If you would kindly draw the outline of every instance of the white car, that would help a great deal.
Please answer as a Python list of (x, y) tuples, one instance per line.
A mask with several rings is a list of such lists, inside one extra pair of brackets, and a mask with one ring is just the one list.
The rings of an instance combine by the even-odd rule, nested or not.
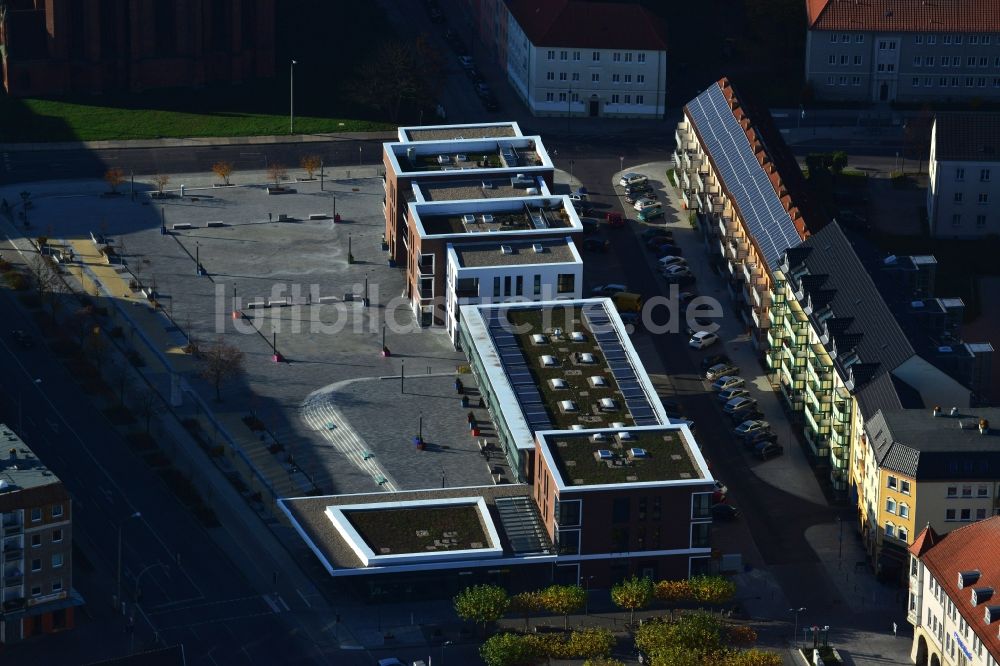
[(568, 195), (571, 201), (576, 202), (586, 202), (588, 199), (588, 195), (584, 193), (573, 193)]
[(705, 331), (698, 331), (692, 335), (689, 341), (689, 346), (695, 349), (704, 349), (709, 347), (718, 342), (718, 337), (716, 333)]
[(592, 294), (595, 296), (600, 296), (611, 297), (618, 293), (627, 292), (628, 290), (627, 286), (623, 284), (611, 283), (597, 286), (592, 289)]
[(661, 274), (667, 277), (685, 275), (692, 275), (689, 266), (686, 264), (677, 263), (665, 266), (661, 266), (660, 270)]
[(638, 173), (630, 172), (622, 175), (622, 176), (618, 184), (623, 187), (627, 187), (637, 185), (648, 181), (647, 177)]
[(660, 270), (675, 266), (688, 266), (688, 262), (685, 258), (673, 255), (666, 255), (658, 260)]
[(635, 202), (633, 205), (634, 210), (641, 212), (641, 211), (652, 208), (661, 207), (660, 202), (654, 199), (648, 198), (642, 198)]

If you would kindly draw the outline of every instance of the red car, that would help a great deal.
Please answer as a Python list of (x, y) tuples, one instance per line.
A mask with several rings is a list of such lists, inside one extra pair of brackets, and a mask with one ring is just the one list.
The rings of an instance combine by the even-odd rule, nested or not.
[(606, 221), (609, 226), (614, 227), (625, 227), (625, 219), (621, 213), (613, 212), (607, 212), (606, 215)]

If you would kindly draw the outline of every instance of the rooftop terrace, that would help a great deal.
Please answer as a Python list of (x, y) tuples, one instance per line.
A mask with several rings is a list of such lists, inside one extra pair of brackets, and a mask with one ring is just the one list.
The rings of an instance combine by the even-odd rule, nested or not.
[(490, 243), (462, 244), (452, 247), (459, 266), (466, 268), (548, 264), (578, 262), (582, 260), (574, 250), (572, 241), (565, 239), (531, 242), (509, 243)]
[(400, 128), (401, 140), (412, 141), (434, 141), (455, 140), (475, 138), (502, 138), (519, 136), (516, 123), (504, 123), (502, 124), (470, 125), (436, 126), (414, 127)]
[(457, 212), (435, 215), (420, 214), (420, 221), (426, 235), (486, 233), (543, 229), (552, 229), (567, 228), (571, 226), (571, 213), (561, 201), (559, 203), (536, 205), (525, 201), (520, 210), (512, 210), (488, 212)]
[(402, 553), (417, 553), (469, 549), (481, 549), (489, 545), (489, 540), (475, 505), (425, 506), (410, 508), (394, 508), (390, 507), (366, 510), (343, 510), (344, 515), (372, 551), (379, 554)]
[(562, 486), (569, 487), (704, 479), (703, 474), (698, 469), (683, 431), (680, 427), (666, 428), (611, 430), (598, 433), (546, 433), (538, 439), (554, 465)]
[(528, 188), (521, 185), (514, 186), (510, 178), (492, 177), (488, 179), (453, 180), (438, 182), (421, 182), (417, 183), (421, 194), (426, 201), (449, 201), (483, 199), (529, 197), (538, 196), (540, 192), (544, 194), (543, 187), (544, 181), (537, 179), (530, 186), (539, 192), (528, 192)]
[(468, 141), (444, 141), (433, 143), (403, 144), (391, 144), (393, 154), (402, 172), (411, 173), (437, 172), (455, 170), (500, 169), (510, 169), (546, 166), (538, 143), (532, 138), (515, 138), (495, 141), (484, 140)]

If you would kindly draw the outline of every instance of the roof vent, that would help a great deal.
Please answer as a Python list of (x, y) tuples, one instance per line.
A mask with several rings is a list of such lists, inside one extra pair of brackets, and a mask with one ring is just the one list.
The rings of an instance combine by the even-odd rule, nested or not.
[(553, 389), (564, 389), (568, 388), (568, 384), (564, 379), (558, 378), (554, 378), (549, 380), (550, 384)]
[(617, 409), (617, 405), (615, 401), (611, 398), (605, 398), (599, 399), (599, 406), (601, 410), (613, 410)]
[(646, 458), (648, 454), (646, 450), (642, 448), (631, 448), (628, 452), (630, 458), (636, 459), (637, 458)]
[(450, 156), (446, 155), (439, 155), (438, 154), (437, 159), (438, 164), (442, 165), (447, 164), (451, 162), (451, 160)]
[(508, 245), (501, 245), (500, 248), (502, 254), (506, 255), (510, 255), (514, 254), (514, 250), (512, 246)]
[(456, 161), (463, 162), (468, 161), (468, 159), (467, 155), (463, 154), (457, 154), (455, 157)]
[(482, 220), (483, 224), (492, 224), (494, 220), (494, 218), (492, 214), (483, 214), (482, 216)]
[(607, 387), (607, 381), (605, 377), (601, 376), (592, 376), (588, 378), (588, 383), (593, 387)]
[(577, 362), (583, 364), (592, 364), (596, 363), (596, 359), (592, 353), (578, 353), (576, 357)]
[(572, 424), (570, 427), (571, 430), (575, 430), (576, 431), (585, 429), (585, 427), (581, 424)]
[(617, 421), (611, 423), (611, 427), (614, 428), (625, 428), (626, 426), (627, 425), (623, 422)]
[(10, 448), (9, 451), (9, 458), (12, 460), (16, 460), (18, 456), (17, 457), (17, 452), (16, 448)]
[(540, 357), (540, 361), (543, 367), (554, 367), (559, 365), (558, 360), (554, 356), (550, 355), (544, 355)]
[(591, 435), (591, 441), (596, 442), (606, 441), (606, 437), (604, 433), (595, 433)]
[(952, 353), (953, 349), (951, 346), (939, 346), (937, 349), (938, 352), (944, 354)]
[(634, 440), (635, 436), (632, 432), (626, 431), (618, 431), (617, 436), (618, 440), (622, 442), (627, 441)]
[(969, 571), (958, 572), (958, 588), (961, 589), (968, 587), (976, 583), (980, 577), (981, 573), (979, 570), (969, 570)]
[(885, 265), (890, 265), (895, 264), (896, 260), (897, 262), (897, 257), (894, 255), (889, 255), (883, 260)]
[(573, 342), (586, 342), (586, 336), (581, 332), (572, 332), (570, 335), (570, 340)]
[(540, 254), (545, 252), (545, 247), (540, 243), (535, 243), (532, 245), (533, 249), (533, 250), (536, 254)]
[(481, 185), (482, 189), (485, 190), (490, 190), (495, 189), (495, 185), (492, 181), (484, 180)]
[(921, 300), (915, 300), (911, 302), (911, 307), (916, 308), (914, 309), (919, 309), (924, 307), (924, 302)]
[(959, 415), (959, 411), (957, 407), (953, 406), (950, 411), (950, 416), (954, 417)]
[(579, 410), (575, 401), (569, 400), (559, 401), (559, 408), (564, 412), (575, 412)]
[(475, 216), (471, 214), (465, 214), (462, 218), (463, 223), (468, 224), (473, 224), (475, 221)]
[(972, 588), (970, 599), (973, 606), (976, 606), (992, 598), (994, 590), (990, 587)]
[(544, 344), (548, 342), (547, 337), (543, 334), (532, 334), (531, 339), (534, 344)]
[(614, 457), (612, 451), (605, 449), (599, 449), (596, 453), (597, 457), (601, 460), (612, 460)]

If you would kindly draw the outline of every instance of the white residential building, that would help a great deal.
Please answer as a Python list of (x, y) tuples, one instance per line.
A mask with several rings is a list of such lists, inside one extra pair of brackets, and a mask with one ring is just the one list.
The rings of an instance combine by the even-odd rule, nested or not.
[(908, 620), (914, 627), (911, 657), (914, 663), (933, 666), (998, 666), (1000, 662), (1000, 547), (1000, 517), (994, 517), (961, 528), (940, 536), (930, 527), (923, 530), (910, 547), (910, 562)]
[(665, 30), (660, 20), (640, 5), (576, 0), (553, 0), (543, 3), (531, 0), (509, 0), (496, 5), (506, 29), (495, 31), (494, 39), (506, 39), (505, 45), (494, 50), (503, 58), (509, 81), (532, 113), (538, 116), (663, 118), (666, 90), (666, 53)]
[(1000, 144), (1000, 116), (994, 113), (944, 113), (937, 116), (932, 128), (927, 199), (927, 208), (930, 232), (934, 236), (952, 238), (976, 238), (1000, 233)]

